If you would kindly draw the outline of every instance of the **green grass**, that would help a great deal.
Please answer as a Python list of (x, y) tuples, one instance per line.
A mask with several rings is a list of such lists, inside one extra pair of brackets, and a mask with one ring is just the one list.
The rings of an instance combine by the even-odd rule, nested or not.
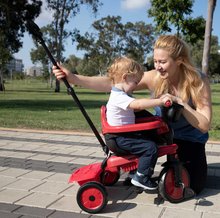
[[(5, 83), (6, 91), (4, 92), (0, 92), (0, 127), (11, 128), (37, 129), (50, 130), (67, 130), (88, 132), (92, 132), (89, 126), (85, 120), (78, 107), (70, 95), (68, 95), (63, 83), (61, 85), (61, 93), (54, 93), (54, 87), (52, 88), (45, 82), (38, 80), (16, 80), (10, 81), (10, 80)], [(97, 92), (79, 87), (73, 87), (80, 101), (86, 110), (91, 119), (99, 131), (101, 130), (100, 119), (100, 106), (107, 103), (108, 95), (109, 94)], [(210, 139), (215, 140), (220, 140), (220, 84), (211, 85), (212, 90), (213, 116), (212, 128), (210, 131)], [(146, 92), (140, 92), (136, 93), (136, 97), (147, 97)]]

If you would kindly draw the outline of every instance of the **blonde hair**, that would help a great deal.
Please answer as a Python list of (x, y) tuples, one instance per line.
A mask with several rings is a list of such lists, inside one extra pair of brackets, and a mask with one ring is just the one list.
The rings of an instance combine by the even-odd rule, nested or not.
[(108, 69), (107, 68), (108, 75), (113, 82), (114, 84), (122, 81), (122, 78), (123, 74), (129, 75), (129, 76), (137, 78), (140, 81), (143, 76), (144, 72), (144, 70), (141, 65), (132, 59), (131, 58), (123, 57), (118, 57), (120, 58), (116, 58)]
[[(179, 83), (180, 84), (178, 88), (179, 92), (179, 97), (181, 97), (183, 101), (187, 102), (191, 99), (194, 106), (202, 105), (202, 96), (201, 92), (204, 86), (204, 83), (201, 77), (201, 75), (192, 63), (190, 56), (190, 50), (186, 43), (175, 35), (161, 35), (157, 40), (154, 45), (154, 49), (162, 49), (168, 52), (171, 58), (176, 61), (177, 59), (180, 64), (179, 67), (180, 68), (178, 72), (181, 73)], [(157, 97), (165, 93), (169, 93), (173, 94), (168, 82), (168, 80), (162, 78), (158, 75), (156, 83), (155, 92), (155, 96)]]

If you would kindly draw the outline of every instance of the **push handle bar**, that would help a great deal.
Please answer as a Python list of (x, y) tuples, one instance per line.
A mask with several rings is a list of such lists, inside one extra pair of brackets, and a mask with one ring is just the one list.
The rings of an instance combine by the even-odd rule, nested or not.
[[(93, 132), (101, 145), (103, 150), (107, 155), (109, 151), (109, 150), (107, 146), (100, 135), (90, 118), (76, 95), (74, 90), (70, 85), (66, 79), (67, 78), (63, 78), (62, 80), (67, 88), (68, 93), (72, 96), (73, 100), (75, 101), (84, 117), (88, 123)], [(41, 30), (40, 29), (36, 23), (31, 20), (29, 20), (28, 22), (27, 20), (26, 26), (29, 31), (33, 36), (43, 47), (51, 61), (58, 69), (60, 69), (50, 51), (46, 45), (43, 39)]]

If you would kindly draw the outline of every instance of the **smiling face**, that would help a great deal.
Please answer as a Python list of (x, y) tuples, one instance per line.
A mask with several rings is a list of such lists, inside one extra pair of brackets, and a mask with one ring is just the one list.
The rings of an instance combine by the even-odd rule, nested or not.
[(169, 52), (163, 49), (157, 48), (159, 49), (154, 49), (154, 66), (158, 73), (160, 74), (161, 78), (166, 79), (172, 80), (178, 76), (178, 62), (173, 59), (169, 54)]

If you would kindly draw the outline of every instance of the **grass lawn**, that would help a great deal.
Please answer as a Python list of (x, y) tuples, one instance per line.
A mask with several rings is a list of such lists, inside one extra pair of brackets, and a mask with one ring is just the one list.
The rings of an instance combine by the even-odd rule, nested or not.
[[(6, 92), (0, 92), (0, 127), (15, 128), (33, 129), (56, 130), (68, 130), (75, 131), (92, 132), (89, 126), (85, 120), (78, 107), (70, 95), (68, 95), (63, 83), (61, 83), (61, 93), (54, 93), (54, 88), (50, 88), (49, 84), (46, 83), (39, 80), (16, 80), (10, 81), (10, 80), (5, 83)], [(79, 99), (93, 122), (99, 131), (101, 130), (100, 119), (100, 106), (106, 103), (108, 98), (108, 94), (97, 92), (83, 88), (75, 87), (74, 89)], [(212, 90), (213, 116), (212, 128), (210, 131), (210, 140), (220, 140), (220, 84), (215, 84), (211, 86)], [(147, 96), (146, 92), (139, 92), (135, 94), (138, 97), (145, 97)]]

